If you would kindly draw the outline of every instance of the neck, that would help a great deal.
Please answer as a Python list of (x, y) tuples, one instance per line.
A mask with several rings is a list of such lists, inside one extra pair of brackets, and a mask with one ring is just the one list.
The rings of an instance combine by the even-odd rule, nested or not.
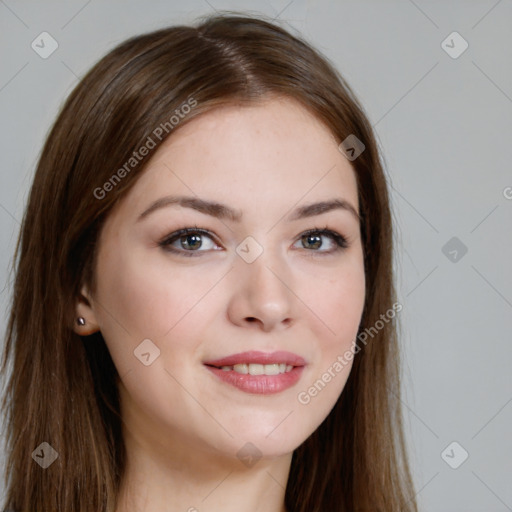
[(172, 443), (174, 446), (151, 446), (146, 442), (142, 442), (125, 429), (124, 437), (127, 456), (127, 463), (122, 480), (116, 512), (160, 512), (164, 510), (171, 512), (244, 512), (287, 512), (284, 503), (286, 485), (290, 469), (292, 454), (269, 458), (262, 457), (255, 463), (244, 463), (236, 458), (229, 458), (217, 453), (210, 449), (187, 446), (187, 442)]

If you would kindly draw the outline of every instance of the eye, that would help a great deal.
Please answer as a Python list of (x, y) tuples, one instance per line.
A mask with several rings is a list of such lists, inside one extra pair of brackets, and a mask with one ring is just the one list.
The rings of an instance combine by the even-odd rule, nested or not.
[[(181, 229), (171, 234), (161, 241), (159, 245), (168, 251), (180, 254), (186, 256), (196, 256), (198, 252), (206, 252), (198, 250), (204, 247), (206, 251), (210, 250), (213, 248), (211, 243), (205, 245), (203, 241), (205, 238), (213, 242), (212, 235), (206, 230), (197, 227), (193, 228), (187, 228)], [(178, 247), (173, 246), (178, 242)]]
[[(207, 252), (215, 249), (216, 244), (211, 233), (207, 230), (196, 227), (192, 228), (183, 228), (165, 237), (159, 244), (164, 250), (185, 256), (197, 256), (202, 252)], [(301, 234), (297, 243), (302, 242), (303, 247), (316, 256), (316, 253), (324, 255), (331, 254), (344, 249), (348, 247), (349, 245), (345, 237), (335, 231), (325, 228), (314, 228)], [(326, 244), (321, 238), (326, 238), (330, 239), (331, 248), (326, 250), (318, 250)], [(211, 242), (204, 244), (205, 239)], [(179, 244), (177, 248), (175, 244)]]
[[(322, 229), (318, 228), (309, 230), (302, 234), (298, 242), (302, 242), (303, 247), (307, 249), (313, 249), (312, 253), (331, 254), (346, 248), (348, 247), (348, 243), (345, 237), (336, 232), (326, 228)], [(328, 237), (331, 241), (331, 249), (325, 250), (317, 250), (325, 245), (321, 237)]]

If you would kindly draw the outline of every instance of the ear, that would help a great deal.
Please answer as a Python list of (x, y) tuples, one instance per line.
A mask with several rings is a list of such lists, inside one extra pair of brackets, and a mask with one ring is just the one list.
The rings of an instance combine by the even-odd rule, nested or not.
[[(94, 333), (95, 332), (100, 331), (95, 312), (91, 304), (93, 301), (91, 300), (89, 292), (86, 286), (84, 285), (81, 291), (80, 296), (75, 305), (75, 318), (73, 328), (74, 331), (81, 336), (86, 336)], [(85, 320), (85, 325), (80, 325), (77, 321), (80, 316)]]

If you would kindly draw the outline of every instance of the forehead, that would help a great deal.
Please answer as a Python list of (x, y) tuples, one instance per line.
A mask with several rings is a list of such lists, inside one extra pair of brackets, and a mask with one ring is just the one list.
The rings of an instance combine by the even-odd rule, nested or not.
[(238, 210), (251, 212), (261, 216), (262, 205), (276, 205), (281, 212), (284, 207), (341, 196), (358, 209), (357, 184), (354, 171), (350, 163), (339, 150), (335, 137), (326, 126), (296, 101), (288, 99), (273, 99), (263, 103), (249, 106), (227, 105), (200, 115), (177, 130), (157, 150), (125, 200), (133, 210), (140, 211), (148, 202), (166, 194), (180, 194), (193, 195), (231, 205)]

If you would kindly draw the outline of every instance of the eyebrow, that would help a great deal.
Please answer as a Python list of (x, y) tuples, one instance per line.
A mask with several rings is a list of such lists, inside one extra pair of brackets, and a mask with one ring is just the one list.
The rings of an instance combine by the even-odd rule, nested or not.
[[(138, 216), (137, 223), (155, 211), (171, 205), (176, 205), (198, 211), (204, 214), (234, 222), (240, 222), (243, 215), (242, 211), (234, 209), (224, 204), (195, 197), (187, 196), (165, 196), (155, 201)], [(293, 221), (311, 217), (325, 213), (334, 210), (344, 210), (350, 212), (360, 223), (361, 219), (355, 208), (347, 201), (341, 198), (335, 198), (329, 200), (308, 204), (297, 208), (292, 214), (287, 217), (286, 221)]]

